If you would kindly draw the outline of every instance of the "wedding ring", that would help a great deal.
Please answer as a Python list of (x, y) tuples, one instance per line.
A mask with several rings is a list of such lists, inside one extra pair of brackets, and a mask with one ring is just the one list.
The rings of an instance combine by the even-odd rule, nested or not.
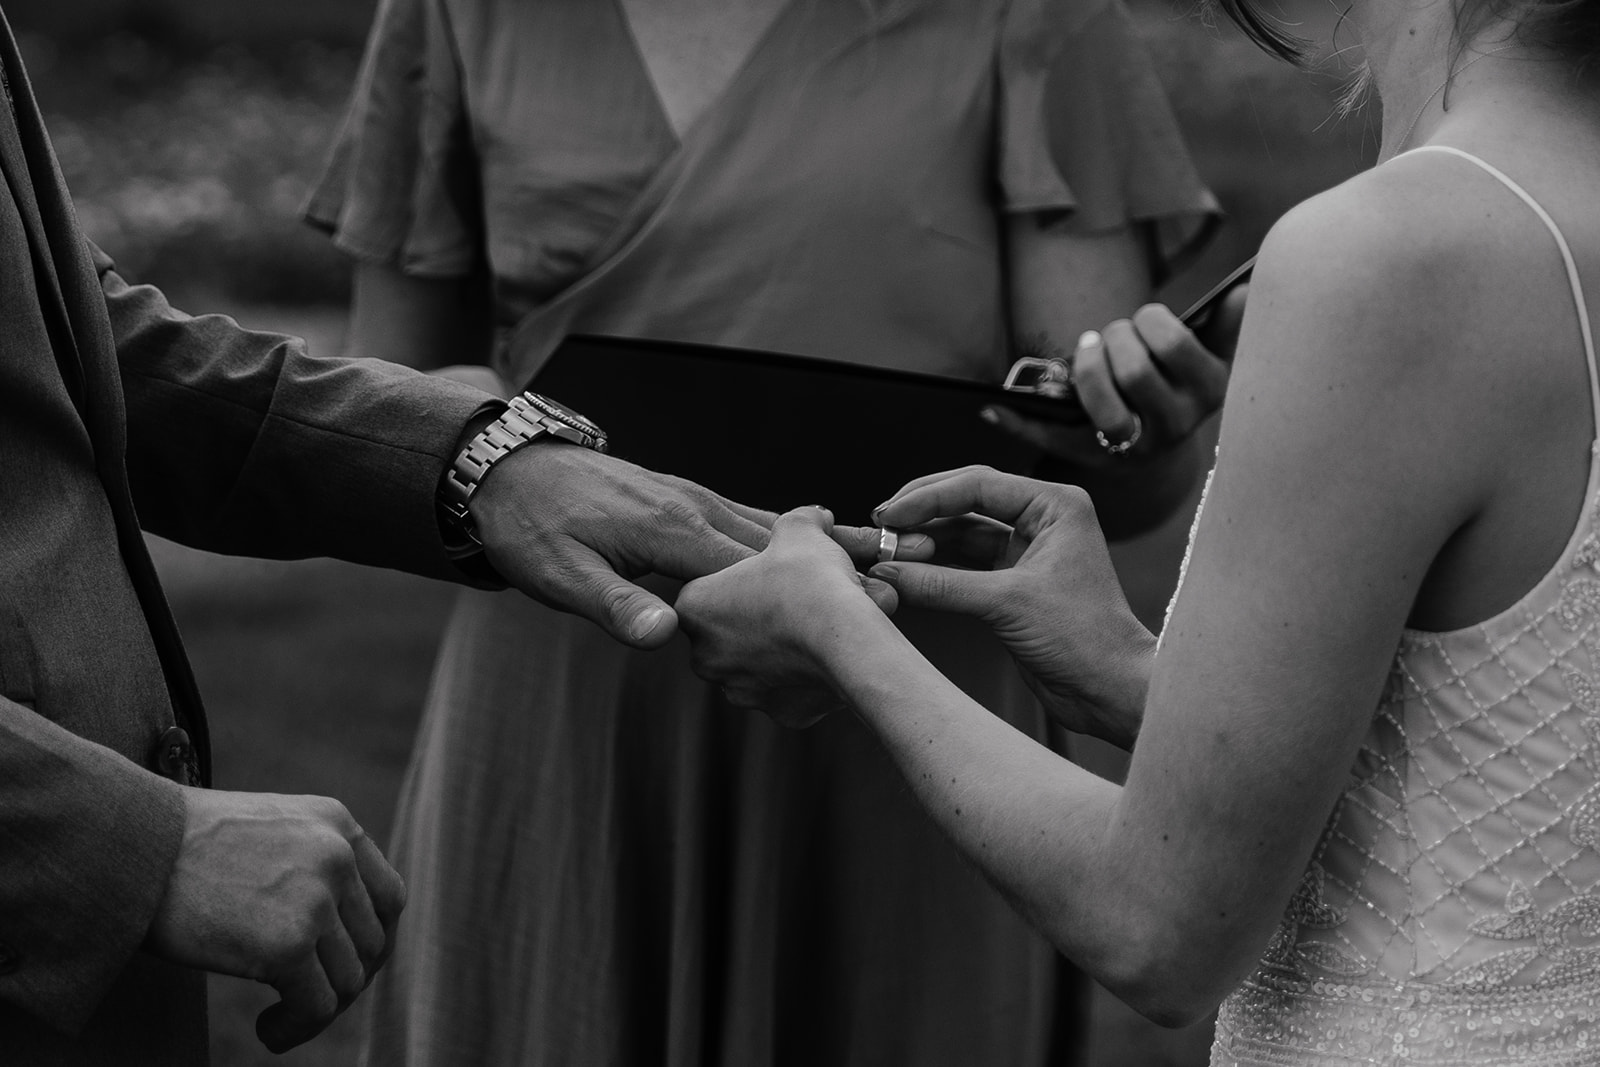
[(1129, 435), (1123, 440), (1114, 442), (1108, 438), (1102, 430), (1096, 430), (1095, 438), (1098, 444), (1109, 454), (1115, 456), (1120, 456), (1126, 453), (1135, 446), (1142, 436), (1142, 421), (1136, 412), (1129, 412), (1133, 422), (1133, 427)]
[(880, 537), (877, 558), (878, 563), (892, 562), (898, 547), (899, 537), (897, 532), (888, 528), (883, 528), (880, 533)]

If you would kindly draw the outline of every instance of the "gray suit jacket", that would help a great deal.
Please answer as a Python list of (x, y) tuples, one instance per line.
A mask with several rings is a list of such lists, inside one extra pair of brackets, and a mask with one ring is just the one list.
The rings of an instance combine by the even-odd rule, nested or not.
[[(286, 558), (321, 554), (459, 580), (443, 551), (434, 513), (434, 488), (462, 427), (489, 397), (465, 386), (376, 362), (311, 359), (296, 339), (245, 331), (224, 317), (191, 318), (169, 307), (157, 289), (126, 284), (79, 230), (8, 27), (0, 15), (0, 56), (13, 106), (0, 103), (0, 587), (0, 1064), (196, 1064), (205, 1062), (204, 978), (142, 954), (140, 947), (181, 841), (180, 780), (210, 777), (204, 713), (178, 635), (143, 544), (141, 528), (212, 551)], [(194, 758), (162, 773), (159, 740), (177, 725), (193, 738)]]

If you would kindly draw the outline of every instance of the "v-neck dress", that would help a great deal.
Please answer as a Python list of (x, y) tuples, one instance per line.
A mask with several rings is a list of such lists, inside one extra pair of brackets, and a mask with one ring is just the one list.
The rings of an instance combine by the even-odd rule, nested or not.
[[(681, 138), (673, 135), (617, 0), (383, 0), (348, 120), (308, 213), (349, 253), (428, 278), (487, 272), (502, 333), (496, 368), (520, 386), (567, 332), (598, 332), (719, 343), (994, 380), (1008, 359), (1002, 228), (1006, 212), (1071, 212), (1092, 229), (1146, 223), (1169, 254), (1192, 242), (1216, 207), (1195, 175), (1139, 39), (1115, 0), (790, 0), (720, 96)], [(798, 733), (730, 708), (690, 671), (682, 644), (648, 655), (622, 649), (591, 625), (507, 594), (463, 594), (448, 630), (403, 791), (391, 853), (411, 888), (394, 959), (371, 991), (370, 1064), (730, 1065), (1045, 1064), (1082, 1033), (1054, 955), (939, 838), (861, 723), (843, 713)], [(994, 639), (963, 620), (911, 618), (904, 625), (937, 665), (979, 700), (1032, 736), (1044, 736), (1044, 720)]]

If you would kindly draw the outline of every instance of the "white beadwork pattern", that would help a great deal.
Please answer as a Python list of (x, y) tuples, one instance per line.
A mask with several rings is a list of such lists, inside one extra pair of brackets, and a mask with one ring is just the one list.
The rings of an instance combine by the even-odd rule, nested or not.
[[(1406, 631), (1368, 734), (1307, 871), (1257, 969), (1222, 1006), (1212, 1058), (1213, 1067), (1512, 1064), (1528, 1067), (1600, 1067), (1600, 668), (1600, 450), (1595, 448), (1582, 516), (1558, 564), (1513, 607), (1476, 627), (1440, 634)], [(1557, 236), (1578, 304), (1592, 384), (1596, 388), (1593, 344), (1576, 268), (1554, 222), (1503, 174), (1469, 156), (1529, 203)]]
[(1600, 661), (1600, 575), (1595, 568), (1595, 517), (1591, 508), (1578, 549), (1514, 609), (1476, 628), (1444, 635), (1407, 633), (1371, 729), (1310, 866), (1255, 974), (1223, 1005), (1213, 1057), (1214, 1064), (1600, 1064), (1600, 808), (1594, 668)]

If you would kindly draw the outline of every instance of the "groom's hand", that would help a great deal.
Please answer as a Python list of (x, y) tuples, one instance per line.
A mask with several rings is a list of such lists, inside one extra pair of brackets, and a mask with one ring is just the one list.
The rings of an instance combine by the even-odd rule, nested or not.
[[(665, 645), (677, 628), (677, 616), (669, 605), (631, 580), (652, 572), (686, 581), (719, 571), (760, 551), (768, 543), (775, 514), (736, 504), (699, 485), (572, 445), (540, 442), (515, 452), (493, 466), (468, 505), (489, 562), (511, 585), (546, 604), (590, 618), (623, 643), (644, 649)], [(870, 565), (879, 546), (877, 530), (838, 526), (835, 537), (858, 564)]]
[(275, 987), (282, 999), (259, 1014), (256, 1032), (268, 1049), (278, 1054), (316, 1036), (359, 996), (388, 957), (406, 892), (403, 882), (342, 804), (329, 798), (246, 793), (184, 787), (185, 824), (182, 844), (146, 938), (145, 948), (170, 961), (201, 970), (255, 979)]

